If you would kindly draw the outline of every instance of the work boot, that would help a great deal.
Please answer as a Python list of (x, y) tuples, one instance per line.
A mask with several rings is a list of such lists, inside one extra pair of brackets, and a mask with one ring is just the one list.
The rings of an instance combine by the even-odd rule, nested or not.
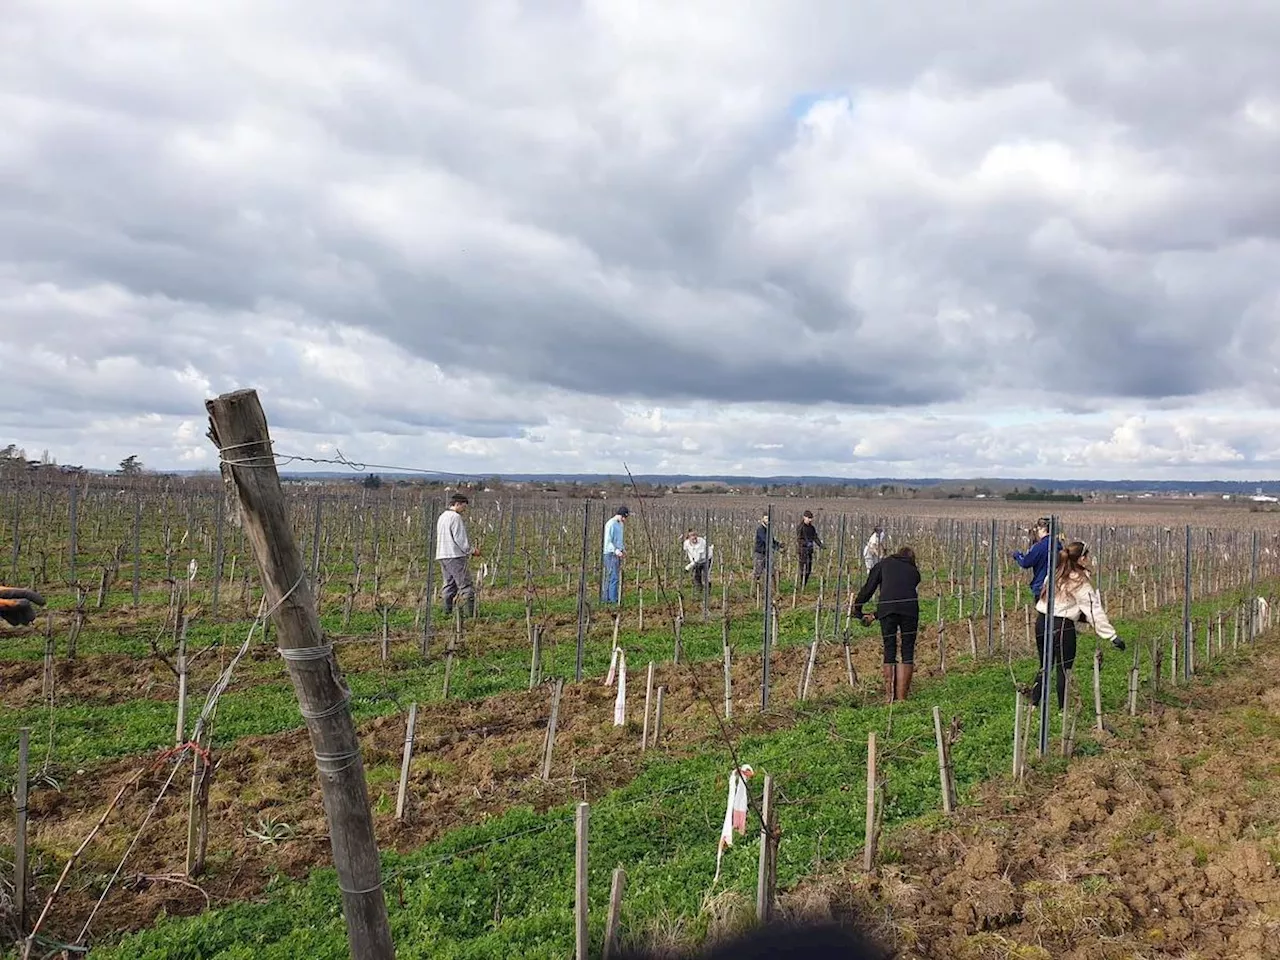
[(886, 702), (892, 702), (895, 696), (896, 664), (887, 663), (883, 665), (883, 676), (886, 694)]
[(907, 699), (912, 679), (914, 668), (913, 664), (906, 663), (896, 664), (896, 700), (903, 701)]

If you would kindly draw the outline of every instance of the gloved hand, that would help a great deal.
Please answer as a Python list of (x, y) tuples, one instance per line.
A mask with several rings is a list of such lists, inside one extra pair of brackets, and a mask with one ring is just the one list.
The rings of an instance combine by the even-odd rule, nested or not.
[(1113, 647), (1122, 652), (1126, 649), (1125, 643), (1118, 635), (1110, 641)]
[(35, 621), (37, 617), (36, 606), (43, 607), (47, 601), (38, 593), (29, 589), (0, 586), (0, 618), (14, 626), (26, 625)]

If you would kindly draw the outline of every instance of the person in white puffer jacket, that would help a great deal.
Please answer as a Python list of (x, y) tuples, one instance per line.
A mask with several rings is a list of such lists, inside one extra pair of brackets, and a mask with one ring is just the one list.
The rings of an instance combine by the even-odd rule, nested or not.
[[(1054, 602), (1052, 634), (1053, 641), (1052, 660), (1056, 675), (1057, 702), (1061, 710), (1065, 700), (1066, 672), (1073, 668), (1077, 645), (1076, 622), (1088, 622), (1100, 638), (1108, 640), (1120, 651), (1126, 647), (1108, 618), (1099, 593), (1093, 584), (1088, 564), (1089, 549), (1082, 541), (1073, 541), (1057, 554), (1054, 584)], [(1037, 615), (1036, 630), (1042, 664), (1049, 635), (1047, 609), (1048, 585), (1046, 581), (1036, 605)], [(1040, 703), (1043, 670), (1037, 676), (1031, 695), (1033, 707)]]

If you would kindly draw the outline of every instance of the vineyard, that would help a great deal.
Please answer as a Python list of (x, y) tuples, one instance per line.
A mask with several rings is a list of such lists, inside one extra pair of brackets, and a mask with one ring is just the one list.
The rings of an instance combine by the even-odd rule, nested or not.
[[(1043, 757), (1017, 691), (1036, 675), (1028, 576), (1009, 556), (1025, 546), (1035, 505), (931, 504), (932, 516), (908, 503), (700, 496), (632, 498), (618, 614), (601, 602), (601, 529), (618, 501), (472, 489), (468, 528), (480, 547), (476, 617), (444, 616), (433, 536), (448, 490), (438, 483), (284, 485), (290, 522), (351, 697), (382, 860), (382, 881), (399, 957), (571, 957), (580, 939), (574, 892), (584, 883), (589, 953), (641, 943), (677, 950), (744, 927), (762, 911), (805, 912), (806, 891), (839, 885), (830, 903), (885, 921), (884, 887), (931, 834), (981, 830), (991, 812), (1045, 796), (1088, 764), (1106, 763), (1158, 731), (1202, 689), (1233, 682), (1270, 649), (1270, 614), (1280, 582), (1280, 527), (1275, 516), (1219, 507), (1196, 515), (1054, 503), (1063, 535), (1089, 543), (1099, 586), (1128, 650), (1121, 654), (1083, 634), (1067, 710), (1054, 711)], [(41, 621), (0, 635), (0, 773), (10, 805), (0, 826), (0, 903), (7, 942), (28, 955), (179, 960), (348, 956), (346, 933), (312, 750), (235, 506), (214, 478), (169, 479), (38, 476), (5, 480), (7, 582), (40, 590), (49, 602)], [(885, 705), (878, 631), (848, 617), (850, 596), (863, 582), (862, 546), (878, 524), (892, 546), (912, 545), (923, 576), (916, 680), (908, 702)], [(1011, 957), (1014, 940), (1063, 956), (1089, 925), (1041, 923), (1028, 933), (1027, 911), (959, 918), (928, 935), (920, 902), (880, 930), (911, 956)], [(769, 840), (756, 818), (717, 868), (717, 840), (730, 770), (750, 763), (753, 819), (769, 779)], [(776, 593), (752, 577), (752, 540), (765, 511), (779, 540)], [(807, 507), (825, 540), (806, 588), (798, 581), (794, 527)], [(709, 585), (695, 591), (679, 543), (691, 527), (715, 545)], [(1144, 916), (1131, 902), (1114, 900), (1107, 923), (1129, 929)]]

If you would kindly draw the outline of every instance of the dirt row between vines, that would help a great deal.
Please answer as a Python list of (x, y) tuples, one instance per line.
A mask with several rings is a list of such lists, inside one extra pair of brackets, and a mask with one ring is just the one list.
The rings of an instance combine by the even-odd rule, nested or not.
[(801, 915), (854, 914), (900, 950), (902, 960), (1138, 960), (1161, 957), (1249, 960), (1280, 957), (1280, 693), (1273, 680), (1280, 667), (1280, 642), (1272, 636), (1251, 657), (1211, 683), (1172, 691), (1155, 713), (1139, 720), (1112, 718), (1121, 735), (1097, 734), (1101, 755), (1074, 758), (1065, 773), (1033, 773), (1024, 787), (989, 782), (951, 819), (928, 828), (908, 827), (889, 836), (879, 874), (869, 878), (853, 866), (806, 883), (787, 897), (788, 910)]

